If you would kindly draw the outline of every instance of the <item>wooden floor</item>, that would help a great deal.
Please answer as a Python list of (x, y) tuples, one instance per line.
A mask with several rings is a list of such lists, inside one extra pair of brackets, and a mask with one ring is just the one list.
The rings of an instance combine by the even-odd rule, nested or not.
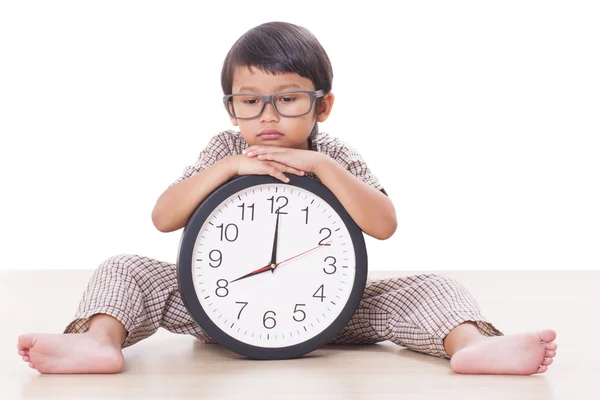
[[(2, 323), (0, 334), (0, 399), (176, 399), (414, 399), (590, 399), (600, 399), (598, 343), (600, 298), (600, 271), (575, 272), (545, 271), (523, 272), (443, 272), (462, 281), (478, 300), (485, 315), (506, 334), (546, 327), (557, 329), (559, 347), (555, 361), (547, 373), (528, 377), (508, 376), (469, 376), (452, 373), (447, 360), (416, 353), (388, 342), (366, 346), (327, 346), (297, 360), (277, 361), (248, 361), (217, 345), (205, 345), (191, 337), (172, 334), (164, 330), (124, 351), (126, 362), (124, 373), (114, 375), (42, 375), (29, 368), (17, 354), (16, 339), (19, 334), (30, 332), (61, 332), (74, 313), (86, 283), (93, 271), (0, 271), (0, 315)], [(413, 274), (408, 272), (371, 272), (373, 278)]]

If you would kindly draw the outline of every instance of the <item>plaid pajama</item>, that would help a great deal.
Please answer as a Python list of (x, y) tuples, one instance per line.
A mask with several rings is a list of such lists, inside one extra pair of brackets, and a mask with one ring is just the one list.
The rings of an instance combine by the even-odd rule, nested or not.
[[(430, 274), (368, 281), (361, 302), (349, 323), (331, 340), (331, 344), (367, 344), (388, 340), (416, 351), (440, 357), (448, 357), (443, 345), (443, 340), (450, 331), (464, 321), (474, 321), (482, 334), (488, 336), (503, 335), (481, 313), (476, 302), (463, 285), (451, 278)], [(215, 343), (199, 326), (189, 314), (181, 299), (176, 278), (176, 265), (139, 255), (119, 255), (105, 260), (94, 273), (84, 293), (74, 320), (66, 328), (64, 333), (80, 333), (89, 330), (89, 318), (95, 314), (102, 313), (113, 316), (124, 325), (127, 335), (122, 347), (127, 347), (153, 334), (160, 326), (174, 333), (190, 334), (207, 343)], [(315, 131), (309, 136), (309, 149), (327, 154), (364, 182), (388, 195), (358, 152), (335, 137)], [(186, 167), (181, 175), (171, 186), (180, 182), (205, 169), (224, 157), (239, 154), (249, 146), (239, 132), (228, 130), (213, 136), (194, 164)], [(319, 181), (316, 175), (310, 173), (305, 175)]]
[[(476, 302), (463, 285), (451, 278), (430, 274), (368, 281), (362, 300), (349, 323), (331, 340), (330, 344), (369, 344), (388, 340), (416, 351), (440, 357), (448, 357), (443, 345), (443, 339), (455, 327), (465, 321), (475, 321), (481, 333), (487, 336), (502, 335), (480, 312)], [(188, 312), (180, 297), (176, 275), (176, 265), (143, 256), (126, 254), (112, 257), (104, 261), (93, 274), (81, 301), (75, 318), (66, 328), (64, 333), (82, 333), (89, 329), (89, 316), (100, 313), (111, 315), (124, 325), (127, 335), (122, 347), (126, 347), (150, 336), (162, 327), (174, 333), (192, 335), (206, 343), (215, 343), (200, 327)]]

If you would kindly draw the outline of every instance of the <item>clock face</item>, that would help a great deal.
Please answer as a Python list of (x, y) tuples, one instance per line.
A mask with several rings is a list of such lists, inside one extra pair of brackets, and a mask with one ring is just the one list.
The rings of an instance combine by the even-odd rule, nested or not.
[[(225, 334), (243, 343), (264, 348), (278, 348), (291, 346), (310, 340), (329, 327), (344, 309), (355, 287), (356, 257), (352, 236), (341, 215), (326, 201), (312, 191), (289, 184), (268, 183), (242, 188), (217, 203), (208, 211), (195, 239), (191, 264), (191, 274), (196, 297), (207, 317)], [(278, 228), (276, 267), (248, 276), (244, 276), (270, 265), (276, 224)]]

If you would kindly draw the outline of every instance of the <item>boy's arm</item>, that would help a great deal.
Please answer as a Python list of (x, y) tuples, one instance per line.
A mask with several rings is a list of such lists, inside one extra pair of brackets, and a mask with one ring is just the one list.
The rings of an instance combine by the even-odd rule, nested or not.
[(327, 155), (323, 154), (316, 166), (314, 171), (320, 181), (332, 191), (362, 230), (369, 235), (380, 240), (385, 240), (392, 236), (397, 227), (397, 223), (395, 209), (390, 199), (384, 193), (365, 183), (351, 173), (335, 160)]
[(152, 212), (152, 222), (159, 231), (164, 232), (171, 232), (184, 227), (192, 213), (205, 198), (213, 191), (236, 175), (232, 163), (232, 157), (224, 157), (210, 166), (187, 179), (169, 187), (159, 197)]

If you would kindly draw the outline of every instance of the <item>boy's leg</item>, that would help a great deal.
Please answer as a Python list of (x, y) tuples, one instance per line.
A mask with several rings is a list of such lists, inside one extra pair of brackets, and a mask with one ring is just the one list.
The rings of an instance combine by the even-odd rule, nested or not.
[(482, 314), (475, 300), (465, 287), (454, 279), (432, 274), (423, 274), (414, 276), (369, 281), (357, 310), (348, 325), (333, 339), (331, 343), (372, 343), (388, 340), (416, 351), (439, 357), (450, 358), (447, 350), (453, 353), (451, 365), (457, 373), (470, 373), (532, 374), (538, 372), (545, 372), (552, 361), (557, 345), (553, 343), (556, 333), (552, 330), (547, 330), (504, 336)]
[(181, 299), (178, 288), (175, 264), (137, 255), (119, 255), (108, 259), (101, 264), (92, 277), (79, 305), (75, 318), (66, 328), (64, 333), (80, 333), (88, 331), (90, 317), (100, 313), (110, 315), (122, 323), (126, 331), (126, 337), (122, 347), (124, 348), (150, 336), (162, 327), (174, 333), (190, 334), (207, 343), (214, 343), (211, 338), (202, 331), (194, 319), (190, 316)]
[(161, 326), (173, 332), (190, 334), (206, 342), (214, 343), (200, 328), (186, 310), (179, 295), (176, 276), (176, 265), (137, 255), (119, 255), (108, 259), (101, 264), (94, 273), (84, 293), (74, 320), (67, 326), (63, 335), (39, 334), (20, 335), (18, 342), (19, 353), (30, 366), (44, 373), (110, 373), (119, 372), (123, 366), (122, 348), (129, 346), (153, 334)]
[(466, 321), (474, 321), (482, 335), (489, 336), (502, 335), (481, 313), (474, 299), (462, 285), (452, 279), (432, 274), (410, 276), (368, 281), (361, 301), (357, 310), (348, 325), (333, 339), (331, 343), (373, 343), (388, 340), (405, 347), (434, 356), (449, 358), (444, 347), (444, 338), (453, 328)]

